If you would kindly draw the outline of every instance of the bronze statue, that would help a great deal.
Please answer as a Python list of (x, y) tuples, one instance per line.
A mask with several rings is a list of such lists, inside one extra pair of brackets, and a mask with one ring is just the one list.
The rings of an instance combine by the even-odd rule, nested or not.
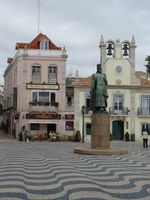
[(91, 92), (90, 90), (91, 94), (91, 110), (94, 112), (92, 113), (97, 113), (106, 112), (107, 102), (108, 95), (107, 90), (107, 82), (106, 75), (102, 73), (101, 63), (97, 65), (97, 70), (96, 74), (93, 74), (92, 77)]

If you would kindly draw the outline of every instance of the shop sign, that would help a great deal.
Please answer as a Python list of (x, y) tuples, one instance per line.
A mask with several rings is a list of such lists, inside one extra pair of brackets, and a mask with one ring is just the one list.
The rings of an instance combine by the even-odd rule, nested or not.
[(49, 113), (30, 113), (26, 114), (26, 119), (61, 119), (61, 114)]
[(27, 89), (45, 89), (45, 90), (49, 89), (54, 90), (58, 90), (59, 89), (59, 85), (57, 84), (33, 84), (27, 83), (26, 86)]
[(72, 114), (65, 114), (65, 119), (68, 120), (73, 120), (74, 119), (74, 115)]

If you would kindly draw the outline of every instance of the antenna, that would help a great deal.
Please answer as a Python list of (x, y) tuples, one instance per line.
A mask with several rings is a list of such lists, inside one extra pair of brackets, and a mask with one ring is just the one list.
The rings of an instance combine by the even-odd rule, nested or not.
[(37, 0), (38, 6), (38, 35), (40, 32), (40, 0)]

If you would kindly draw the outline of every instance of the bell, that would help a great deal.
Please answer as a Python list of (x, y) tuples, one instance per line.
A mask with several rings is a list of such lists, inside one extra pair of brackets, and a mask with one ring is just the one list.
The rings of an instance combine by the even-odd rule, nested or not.
[(123, 55), (124, 56), (128, 56), (128, 49), (129, 51), (128, 45), (129, 44), (125, 43), (122, 49), (124, 50)]
[(111, 56), (112, 54), (113, 56), (112, 50), (115, 48), (113, 48), (111, 43), (109, 43), (107, 48), (105, 49), (108, 49), (107, 55)]

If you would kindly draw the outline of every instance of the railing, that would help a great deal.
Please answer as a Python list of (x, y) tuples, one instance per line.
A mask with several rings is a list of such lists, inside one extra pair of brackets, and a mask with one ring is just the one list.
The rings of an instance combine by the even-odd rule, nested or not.
[(57, 102), (29, 102), (29, 104), (35, 106), (39, 105), (40, 107), (40, 105), (45, 106), (49, 106), (49, 105), (53, 106), (58, 107), (59, 103)]
[(72, 112), (74, 111), (74, 104), (72, 103), (67, 103), (65, 107), (65, 109), (68, 113), (69, 111)]
[(35, 50), (29, 49), (18, 49), (16, 54), (15, 57), (22, 55), (37, 56), (66, 56), (66, 51), (64, 50), (50, 50), (34, 49)]
[(150, 108), (149, 107), (145, 108), (139, 107), (137, 110), (137, 115), (148, 116), (150, 115)]
[(117, 110), (112, 107), (110, 107), (109, 110), (109, 114), (112, 115), (128, 115), (129, 110), (128, 107), (124, 107), (120, 110)]
[(39, 111), (37, 112), (48, 111), (55, 112), (59, 109), (58, 108), (59, 103), (57, 102), (52, 103), (48, 102), (29, 102), (30, 106), (29, 110), (32, 111)]

